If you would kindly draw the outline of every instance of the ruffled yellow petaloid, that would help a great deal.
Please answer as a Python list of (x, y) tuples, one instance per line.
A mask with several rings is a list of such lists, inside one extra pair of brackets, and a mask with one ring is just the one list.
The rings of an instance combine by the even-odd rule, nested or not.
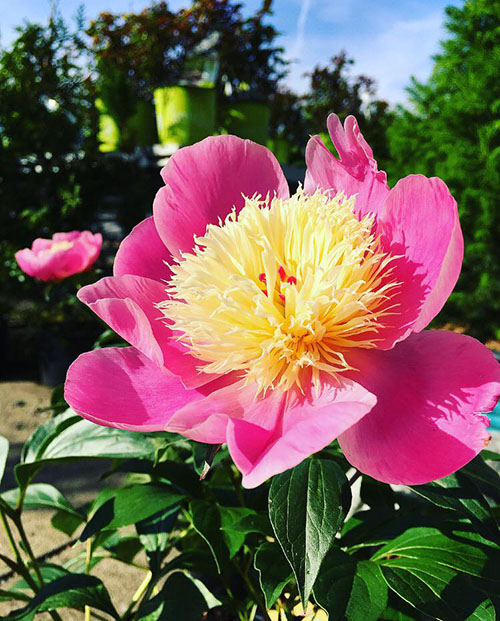
[(64, 250), (68, 250), (74, 246), (74, 242), (66, 241), (62, 240), (64, 241), (60, 241), (52, 243), (48, 250), (51, 253), (53, 253)]
[(300, 190), (288, 200), (255, 197), (247, 199), (239, 214), (231, 213), (224, 222), (208, 226), (205, 236), (196, 239), (193, 253), (186, 253), (171, 267), (173, 275), (167, 289), (170, 298), (158, 306), (195, 357), (204, 362), (199, 370), (209, 373), (225, 373), (236, 370), (264, 390), (272, 386), (286, 390), (296, 385), (301, 387), (301, 380), (307, 371), (316, 381), (321, 371), (334, 376), (350, 368), (344, 353), (353, 347), (371, 348), (376, 346), (378, 333), (383, 317), (395, 310), (391, 299), (398, 287), (389, 264), (393, 258), (382, 250), (379, 241), (373, 234), (373, 217), (369, 215), (360, 220), (353, 214), (355, 198), (339, 193), (333, 197), (319, 191), (309, 197)]

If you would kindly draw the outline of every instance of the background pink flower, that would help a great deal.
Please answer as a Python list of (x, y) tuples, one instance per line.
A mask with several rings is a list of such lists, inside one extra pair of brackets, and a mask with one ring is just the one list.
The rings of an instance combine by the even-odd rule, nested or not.
[(94, 264), (98, 257), (102, 246), (102, 237), (101, 233), (93, 234), (89, 231), (72, 231), (65, 233), (55, 233), (51, 239), (38, 238), (34, 240), (31, 249), (27, 248), (18, 251), (15, 256), (20, 268), (29, 275), (41, 281), (57, 281), (87, 270)]
[[(176, 153), (162, 172), (165, 185), (156, 196), (152, 217), (140, 223), (122, 243), (115, 259), (114, 276), (81, 289), (78, 296), (132, 346), (97, 350), (79, 356), (68, 372), (65, 395), (69, 404), (84, 417), (102, 425), (142, 431), (169, 430), (208, 444), (226, 443), (247, 487), (257, 486), (270, 476), (286, 470), (338, 438), (348, 460), (366, 474), (390, 483), (420, 484), (447, 475), (470, 461), (488, 443), (488, 419), (479, 413), (492, 410), (500, 391), (500, 367), (489, 350), (473, 339), (456, 333), (420, 332), (441, 309), (457, 280), (464, 251), (456, 204), (442, 180), (412, 174), (390, 190), (352, 116), (343, 125), (333, 114), (327, 125), (341, 160), (336, 159), (316, 136), (308, 143), (305, 192), (290, 199), (286, 181), (275, 157), (262, 146), (230, 136), (212, 137)], [(270, 259), (292, 248), (300, 233), (308, 244), (298, 250), (323, 258), (330, 240), (324, 226), (308, 238), (314, 215), (320, 214), (329, 196), (357, 236), (368, 244), (360, 263), (374, 256), (375, 267), (331, 297), (323, 293), (322, 271), (280, 265)], [(251, 236), (245, 238), (238, 215), (244, 206), (246, 226), (256, 226), (261, 215), (245, 197), (268, 197), (267, 208), (282, 209), (285, 218), (290, 200), (303, 207), (310, 199), (311, 217), (301, 218), (301, 229), (269, 229), (261, 239), (262, 261)], [(246, 362), (240, 352), (255, 349), (255, 335), (267, 329), (264, 321), (271, 314), (279, 337), (266, 340), (270, 365), (277, 367), (277, 382), (264, 385), (250, 379), (263, 362), (262, 349)], [(228, 274), (232, 285), (205, 314), (204, 306)], [(338, 351), (327, 349), (321, 339), (325, 331), (334, 329)], [(341, 264), (329, 272), (348, 281), (354, 264)], [(343, 258), (349, 248), (350, 235), (337, 228)], [(233, 229), (238, 236), (234, 254), (227, 255)], [(300, 307), (308, 317), (300, 319), (291, 309)], [(330, 309), (322, 326), (319, 307)], [(210, 343), (210, 325), (217, 342)], [(338, 320), (331, 307), (338, 303)], [(317, 337), (310, 349), (303, 344)], [(239, 303), (243, 314), (232, 313)], [(249, 308), (247, 298), (257, 302)]]

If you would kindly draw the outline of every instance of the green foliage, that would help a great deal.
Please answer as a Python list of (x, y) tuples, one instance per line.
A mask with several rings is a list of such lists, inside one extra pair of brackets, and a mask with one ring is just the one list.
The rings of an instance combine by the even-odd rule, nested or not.
[(14, 253), (21, 248), (29, 246), (35, 237), (51, 235), (54, 231), (87, 228), (98, 204), (95, 195), (95, 156), (97, 151), (96, 132), (97, 117), (93, 106), (94, 92), (82, 51), (81, 30), (71, 32), (56, 12), (47, 25), (28, 23), (17, 29), (17, 37), (9, 49), (0, 50), (0, 229), (2, 233), (0, 241), (0, 311), (10, 310), (20, 298), (32, 296), (36, 299), (41, 297), (32, 279), (25, 277), (15, 262)]
[(306, 606), (324, 557), (332, 546), (336, 534), (343, 522), (351, 502), (350, 490), (342, 470), (332, 460), (306, 460), (293, 469), (275, 477), (271, 486), (269, 497), (269, 513), (275, 534), (294, 572), (303, 605)]
[(177, 621), (180, 610), (184, 621), (199, 621), (205, 612), (219, 601), (205, 596), (206, 591), (201, 583), (190, 576), (180, 572), (174, 572), (166, 580), (159, 594), (152, 599), (144, 606), (142, 612), (135, 618), (150, 621)]
[(95, 151), (96, 118), (93, 114), (93, 91), (82, 55), (82, 46), (78, 31), (71, 33), (58, 14), (53, 14), (47, 26), (31, 23), (18, 28), (18, 37), (9, 49), (0, 51), (0, 200), (2, 204), (0, 223), (4, 239), (30, 242), (34, 233), (38, 233), (50, 223), (51, 231), (78, 221), (77, 211), (82, 203), (82, 179), (90, 157)]
[(500, 88), (497, 69), (500, 59), (500, 2), (496, 0), (467, 0), (462, 7), (449, 7), (446, 11), (448, 36), (436, 58), (432, 75), (426, 83), (414, 81), (409, 89), (411, 108), (399, 110), (388, 132), (392, 162), (387, 169), (393, 182), (403, 175), (417, 172), (441, 177), (449, 186), (458, 203), (465, 240), (465, 258), (463, 270), (457, 287), (440, 319), (466, 324), (470, 333), (490, 338), (499, 327), (500, 305), (500, 247), (497, 240), (500, 227), (500, 211), (497, 205), (500, 188), (500, 125), (498, 119), (500, 104)]
[(259, 546), (255, 554), (254, 566), (259, 573), (259, 582), (265, 597), (266, 605), (270, 608), (281, 595), (285, 587), (293, 579), (293, 574), (291, 567), (278, 544), (273, 542), (266, 541)]
[(343, 122), (348, 115), (355, 116), (382, 169), (388, 165), (389, 151), (387, 132), (395, 115), (390, 109), (388, 103), (376, 97), (375, 81), (371, 78), (363, 75), (354, 76), (350, 73), (355, 61), (343, 50), (326, 65), (317, 65), (309, 75), (310, 81), (308, 90), (305, 95), (300, 96), (284, 88), (277, 88), (270, 98), (271, 110), (270, 131), (272, 138), (283, 138), (288, 140), (290, 148), (289, 160), (303, 167), (306, 145), (310, 135), (320, 134), (330, 150), (334, 151), (334, 147), (326, 130), (326, 120), (329, 114), (336, 113)]
[(339, 547), (332, 547), (325, 559), (314, 592), (316, 601), (329, 613), (331, 618), (344, 618), (354, 621), (376, 621), (381, 618), (387, 605), (388, 595), (388, 589), (382, 573), (380, 567), (370, 560), (359, 560), (355, 557), (344, 552)]
[[(393, 488), (361, 474), (359, 502), (353, 504), (352, 483), (346, 475), (350, 467), (336, 443), (254, 490), (245, 490), (225, 447), (207, 447), (167, 432), (143, 434), (96, 426), (67, 408), (59, 388), (50, 401), (55, 415), (26, 441), (14, 471), (18, 487), (0, 493), (0, 513), (10, 549), (1, 551), (0, 560), (20, 579), (0, 591), (0, 601), (11, 603), (10, 620), (30, 619), (46, 610), (57, 620), (59, 608), (85, 609), (126, 621), (179, 619), (215, 619), (247, 621), (269, 617), (267, 608), (297, 619), (297, 606), (310, 600), (335, 619), (358, 621), (423, 618), (493, 620), (499, 607), (500, 517), (500, 475), (485, 461), (498, 462), (500, 456), (488, 450), (454, 474), (426, 485)], [(385, 135), (393, 117), (384, 101), (361, 106), (363, 93), (374, 95), (371, 79), (349, 77), (350, 58), (340, 53), (330, 66), (313, 70), (311, 93), (304, 99), (280, 90), (272, 98), (272, 135), (304, 145), (308, 132), (322, 131), (326, 113), (355, 114), (381, 163), (394, 177), (417, 171), (444, 177), (459, 201), (468, 250), (463, 279), (447, 313), (451, 318), (467, 317), (485, 331), (494, 325), (493, 312), (497, 312), (498, 250), (493, 242), (500, 229), (494, 201), (500, 188), (498, 126), (500, 94), (494, 66), (500, 50), (500, 1), (468, 0), (462, 9), (448, 9), (450, 39), (445, 43), (429, 83), (412, 85), (413, 111), (400, 110), (389, 132), (392, 164)], [(55, 17), (47, 27), (27, 24), (10, 50), (0, 54), (0, 178), (1, 225), (10, 237), (0, 248), (9, 253), (49, 227), (88, 221), (94, 189), (106, 183), (122, 188), (130, 207), (120, 216), (127, 229), (137, 220), (143, 184), (128, 166), (99, 161), (96, 151), (92, 84), (85, 78), (82, 43)], [(102, 75), (101, 92), (125, 69), (131, 79), (118, 84), (122, 93), (142, 96), (156, 80), (178, 80), (186, 52), (215, 29), (221, 35), (221, 92), (225, 81), (240, 95), (246, 88), (266, 96), (275, 89), (283, 66), (273, 27), (266, 25), (269, 1), (250, 19), (243, 19), (238, 3), (198, 0), (191, 9), (173, 15), (162, 2), (137, 15), (124, 17), (102, 14), (92, 27)], [(120, 483), (99, 492), (88, 506), (74, 507), (56, 487), (43, 481), (46, 466), (64, 468), (69, 461), (85, 465), (89, 459), (102, 459), (111, 474), (125, 474)], [(23, 527), (23, 511), (41, 508), (52, 511), (51, 525), (68, 536), (72, 557), (58, 565), (35, 556)], [(103, 559), (144, 568), (144, 581), (122, 616), (115, 610), (104, 583), (92, 573)], [(0, 282), (22, 283), (22, 276), (7, 256), (0, 268)], [(8, 442), (0, 436), (0, 479), (7, 463)], [(109, 330), (94, 347), (124, 344)], [(169, 38), (175, 21), (183, 19), (177, 38)], [(136, 40), (145, 41), (138, 56), (129, 47)], [(168, 64), (157, 51), (161, 45), (172, 54)], [(127, 117), (128, 100), (120, 113)]]
[(374, 94), (374, 83), (372, 79), (362, 75), (355, 77), (349, 76), (349, 68), (354, 64), (354, 60), (348, 57), (346, 51), (342, 51), (337, 55), (333, 57), (330, 64), (326, 66), (316, 66), (309, 75), (311, 82), (310, 91), (305, 99), (305, 109), (314, 133), (324, 132), (324, 123), (329, 114), (334, 112), (340, 116), (342, 120), (350, 114), (361, 117), (362, 113), (363, 96)]
[(122, 123), (133, 113), (133, 97), (151, 100), (154, 88), (178, 83), (189, 78), (189, 59), (194, 54), (208, 54), (210, 50), (202, 51), (199, 45), (211, 36), (217, 36), (216, 47), (220, 71), (216, 86), (222, 98), (225, 85), (230, 85), (232, 92), (240, 94), (249, 91), (252, 97), (266, 98), (275, 91), (286, 64), (282, 57), (283, 50), (274, 44), (278, 32), (264, 19), (271, 13), (267, 3), (253, 15), (247, 18), (243, 16), (240, 4), (232, 0), (195, 0), (189, 8), (174, 12), (169, 9), (167, 2), (156, 2), (139, 13), (118, 14), (102, 13), (90, 25), (87, 31), (92, 40), (92, 50), (97, 62), (99, 91), (107, 106)]
[[(0, 494), (2, 520), (19, 534), (21, 545), (13, 556), (2, 552), (0, 558), (21, 580), (0, 592), (0, 600), (13, 604), (8, 620), (31, 619), (37, 612), (86, 607), (128, 621), (176, 618), (180, 606), (186, 619), (213, 618), (247, 621), (280, 609), (291, 619), (296, 618), (299, 602), (309, 599), (335, 619), (366, 621), (381, 619), (417, 620), (423, 613), (438, 619), (494, 619), (499, 593), (500, 533), (495, 517), (500, 491), (500, 475), (479, 456), (456, 474), (426, 485), (398, 490), (362, 475), (359, 503), (352, 506), (351, 484), (344, 473), (350, 468), (336, 444), (254, 490), (245, 490), (225, 448), (215, 452), (172, 433), (143, 434), (99, 427), (66, 410), (43, 424), (23, 446), (20, 463), (15, 466), (18, 488)], [(75, 509), (53, 485), (32, 480), (43, 475), (44, 467), (79, 460), (81, 464), (95, 457), (108, 460), (110, 473), (129, 473), (120, 485), (99, 491), (91, 505)], [(21, 523), (24, 509), (51, 509), (53, 526), (77, 541), (71, 558), (61, 565), (35, 558)], [(140, 552), (145, 550), (147, 562), (143, 584), (121, 618), (112, 606), (105, 584), (92, 575), (95, 567), (104, 559), (137, 566)], [(204, 458), (212, 464), (204, 481), (198, 480)], [(56, 410), (61, 408), (61, 394), (56, 388), (53, 399)], [(499, 460), (500, 456), (490, 451), (483, 454), (487, 460)], [(2, 460), (6, 460), (6, 443), (2, 443)]]
[(5, 617), (6, 621), (22, 621), (33, 618), (33, 613), (56, 610), (62, 608), (74, 608), (82, 610), (86, 605), (107, 613), (114, 619), (120, 618), (113, 605), (105, 588), (100, 579), (94, 576), (73, 573), (57, 578), (42, 588), (26, 607), (12, 613)]

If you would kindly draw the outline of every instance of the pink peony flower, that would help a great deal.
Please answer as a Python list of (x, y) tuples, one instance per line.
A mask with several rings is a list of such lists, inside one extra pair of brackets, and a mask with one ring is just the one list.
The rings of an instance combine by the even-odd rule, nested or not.
[(141, 431), (168, 430), (205, 443), (226, 443), (247, 487), (257, 486), (269, 477), (290, 468), (338, 438), (348, 460), (361, 471), (387, 483), (420, 484), (452, 473), (477, 455), (488, 442), (488, 419), (479, 413), (492, 410), (500, 390), (500, 367), (490, 352), (476, 340), (460, 334), (422, 330), (440, 310), (456, 282), (462, 262), (463, 244), (456, 204), (442, 180), (412, 174), (390, 190), (352, 116), (343, 127), (333, 114), (327, 124), (341, 159), (336, 159), (315, 136), (308, 145), (306, 189), (290, 197), (286, 181), (275, 157), (264, 147), (232, 136), (212, 137), (176, 153), (162, 172), (165, 185), (156, 196), (152, 216), (139, 224), (118, 248), (113, 276), (81, 289), (78, 296), (132, 346), (103, 349), (80, 355), (68, 372), (65, 395), (69, 404), (84, 417), (101, 425)]
[(34, 240), (31, 249), (27, 248), (18, 251), (15, 255), (18, 264), (25, 273), (41, 281), (57, 281), (87, 270), (94, 264), (98, 257), (102, 246), (102, 237), (101, 233), (93, 234), (89, 231), (73, 231), (65, 233), (55, 233), (51, 239), (38, 238)]

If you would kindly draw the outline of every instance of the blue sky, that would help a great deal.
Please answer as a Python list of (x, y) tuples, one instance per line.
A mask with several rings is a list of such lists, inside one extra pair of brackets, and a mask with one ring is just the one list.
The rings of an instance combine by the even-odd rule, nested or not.
[[(301, 93), (307, 86), (307, 79), (302, 75), (318, 63), (324, 63), (343, 48), (357, 61), (352, 71), (356, 74), (361, 73), (376, 79), (379, 96), (395, 104), (406, 100), (405, 89), (411, 75), (424, 80), (432, 67), (431, 56), (439, 50), (439, 41), (443, 36), (444, 7), (450, 4), (461, 5), (463, 0), (352, 0), (274, 0), (274, 14), (272, 21), (282, 34), (279, 43), (285, 48), (287, 57), (293, 61), (287, 83)], [(2, 45), (8, 45), (14, 35), (14, 27), (26, 19), (33, 21), (45, 21), (50, 11), (50, 0), (0, 0), (0, 32)], [(144, 0), (60, 0), (59, 7), (64, 16), (69, 19), (74, 15), (79, 4), (84, 4), (87, 18), (92, 18), (102, 10), (119, 11), (140, 10), (149, 3)], [(252, 12), (261, 5), (261, 0), (243, 0), (246, 12)], [(169, 5), (175, 9), (189, 4), (189, 0), (170, 0)]]

